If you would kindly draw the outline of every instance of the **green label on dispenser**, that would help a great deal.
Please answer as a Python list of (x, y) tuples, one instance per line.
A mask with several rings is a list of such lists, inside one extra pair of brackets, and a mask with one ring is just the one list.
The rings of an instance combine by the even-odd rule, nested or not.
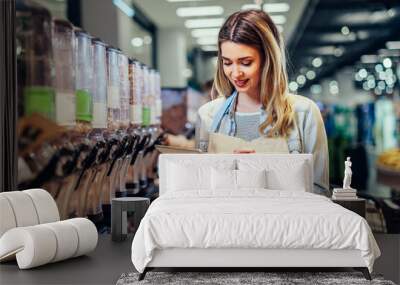
[(44, 86), (34, 86), (32, 87), (26, 87), (24, 90), (24, 109), (25, 115), (29, 115), (33, 113), (38, 113), (44, 116), (49, 119), (54, 120), (55, 118), (55, 92), (53, 88)]
[(82, 121), (91, 122), (92, 118), (92, 98), (88, 91), (84, 90), (77, 90), (76, 93), (76, 116), (77, 120)]
[(151, 116), (151, 112), (149, 107), (143, 107), (142, 116), (142, 124), (145, 126), (149, 126), (150, 124)]

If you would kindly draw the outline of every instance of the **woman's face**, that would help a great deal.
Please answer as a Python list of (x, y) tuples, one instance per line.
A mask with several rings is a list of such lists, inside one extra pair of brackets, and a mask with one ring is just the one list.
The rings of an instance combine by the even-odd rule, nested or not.
[(253, 95), (254, 94), (259, 95), (259, 91), (261, 70), (261, 57), (259, 51), (254, 47), (248, 45), (235, 43), (230, 41), (226, 41), (221, 44), (221, 54), (224, 73), (233, 85), (237, 91)]

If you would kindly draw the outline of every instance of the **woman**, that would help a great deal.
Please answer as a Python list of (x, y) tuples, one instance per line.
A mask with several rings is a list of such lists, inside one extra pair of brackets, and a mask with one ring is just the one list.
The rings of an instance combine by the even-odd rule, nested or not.
[(314, 193), (329, 195), (328, 160), (328, 154), (326, 133), (320, 112), (315, 103), (308, 98), (288, 93), (288, 82), (285, 64), (284, 46), (277, 28), (268, 15), (260, 10), (250, 10), (233, 13), (226, 21), (219, 32), (218, 41), (219, 48), (217, 69), (214, 81), (214, 90), (220, 97), (202, 106), (199, 110), (198, 120), (196, 127), (196, 146), (203, 150), (207, 150), (209, 134), (213, 132), (242, 138), (248, 140), (252, 140), (262, 136), (270, 138), (284, 138), (287, 143), (289, 153), (312, 153), (314, 158)]

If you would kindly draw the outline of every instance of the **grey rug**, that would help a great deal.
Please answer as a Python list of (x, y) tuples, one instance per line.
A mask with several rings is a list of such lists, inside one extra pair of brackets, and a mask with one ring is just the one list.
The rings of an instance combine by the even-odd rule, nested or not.
[(166, 284), (177, 285), (196, 284), (231, 285), (235, 284), (239, 285), (246, 284), (266, 284), (270, 285), (280, 284), (278, 285), (316, 284), (341, 285), (352, 284), (396, 285), (393, 282), (385, 280), (380, 276), (372, 275), (373, 281), (366, 280), (361, 273), (357, 272), (148, 272), (144, 280), (138, 281), (139, 273), (134, 273), (122, 274), (116, 285), (128, 285), (141, 284), (139, 285), (154, 284), (161, 285)]

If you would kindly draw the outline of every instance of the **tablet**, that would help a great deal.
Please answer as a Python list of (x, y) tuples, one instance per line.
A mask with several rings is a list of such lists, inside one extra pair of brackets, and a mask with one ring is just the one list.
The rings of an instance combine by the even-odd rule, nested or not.
[(155, 148), (161, 153), (205, 153), (199, 149), (178, 147), (173, 146), (159, 145), (155, 145)]

